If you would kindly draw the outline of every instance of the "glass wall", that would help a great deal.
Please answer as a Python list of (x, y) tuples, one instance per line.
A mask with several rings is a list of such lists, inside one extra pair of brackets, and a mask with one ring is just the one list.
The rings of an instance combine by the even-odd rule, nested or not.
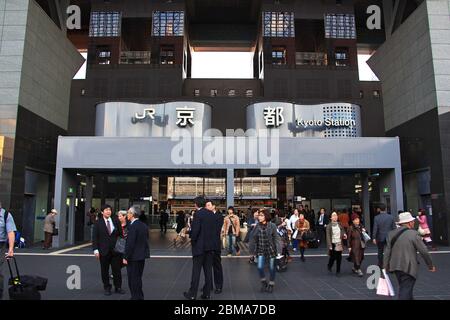
[(154, 11), (153, 14), (153, 19), (152, 36), (183, 36), (184, 32), (184, 11)]

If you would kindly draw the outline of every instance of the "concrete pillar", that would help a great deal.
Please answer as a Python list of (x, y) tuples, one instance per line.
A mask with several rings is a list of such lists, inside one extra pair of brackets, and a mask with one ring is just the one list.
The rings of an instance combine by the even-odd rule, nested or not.
[(401, 168), (395, 168), (383, 174), (379, 181), (380, 193), (380, 201), (386, 204), (385, 198), (388, 196), (390, 199), (390, 212), (394, 217), (398, 216), (398, 210), (404, 210), (403, 199), (403, 192), (402, 179)]
[(369, 181), (368, 174), (363, 174), (361, 178), (362, 188), (362, 192), (361, 196), (362, 202), (362, 211), (364, 218), (364, 223), (367, 230), (373, 230), (371, 229), (370, 210), (370, 200), (369, 185)]
[(234, 206), (234, 169), (227, 169), (226, 184), (226, 203), (227, 207), (232, 206)]
[[(56, 217), (56, 223), (58, 230), (58, 235), (53, 237), (53, 247), (57, 248), (74, 243), (75, 217), (74, 202), (76, 195), (76, 177), (72, 174), (62, 168), (56, 168), (55, 187), (55, 197), (54, 201), (56, 210), (60, 213)], [(71, 204), (68, 208), (66, 204), (68, 197), (71, 197)], [(71, 188), (73, 192), (69, 194), (69, 188)]]
[(280, 209), (287, 209), (286, 187), (286, 177), (276, 177), (277, 199), (277, 208)]
[(88, 213), (92, 206), (93, 190), (93, 183), (94, 177), (92, 176), (87, 176), (86, 180), (85, 197), (86, 195), (85, 202), (85, 213), (84, 222), (85, 220), (84, 227), (84, 240), (91, 240), (91, 226), (87, 226), (88, 217), (85, 215)]

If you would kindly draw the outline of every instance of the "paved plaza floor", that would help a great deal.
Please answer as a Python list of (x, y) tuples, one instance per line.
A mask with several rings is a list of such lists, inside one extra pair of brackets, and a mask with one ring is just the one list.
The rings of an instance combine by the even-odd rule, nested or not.
[[(352, 264), (343, 259), (341, 276), (337, 277), (327, 271), (327, 256), (324, 248), (306, 250), (306, 262), (302, 262), (294, 253), (294, 261), (288, 265), (288, 270), (283, 273), (277, 273), (274, 294), (259, 293), (260, 286), (256, 266), (249, 264), (247, 246), (241, 243), (241, 256), (233, 257), (223, 257), (224, 277), (223, 294), (211, 296), (215, 300), (356, 300), (387, 299), (376, 295), (374, 290), (368, 288), (367, 283), (370, 273), (360, 278), (351, 273)], [(123, 288), (127, 290), (125, 295), (113, 295), (107, 298), (103, 294), (99, 263), (94, 257), (88, 243), (76, 247), (45, 251), (37, 246), (33, 248), (21, 249), (17, 251), (17, 258), (22, 273), (43, 276), (49, 279), (47, 290), (42, 293), (42, 299), (85, 300), (117, 300), (130, 298), (126, 277), (126, 270), (122, 269), (123, 279)], [(157, 231), (152, 231), (150, 239), (151, 257), (146, 264), (143, 280), (145, 298), (153, 300), (183, 300), (183, 292), (189, 288), (192, 265), (189, 242), (173, 247), (174, 231), (169, 231), (167, 235), (162, 235)], [(450, 300), (450, 248), (442, 247), (432, 253), (432, 257), (437, 267), (437, 273), (428, 272), (424, 263), (420, 264), (420, 274), (415, 289), (415, 299)], [(81, 289), (68, 290), (67, 281), (70, 275), (67, 271), (70, 266), (79, 266), (81, 273)], [(370, 265), (375, 265), (377, 260), (375, 247), (369, 247), (363, 265), (363, 272)], [(394, 287), (398, 286), (393, 277)], [(5, 267), (4, 274), (8, 271)]]

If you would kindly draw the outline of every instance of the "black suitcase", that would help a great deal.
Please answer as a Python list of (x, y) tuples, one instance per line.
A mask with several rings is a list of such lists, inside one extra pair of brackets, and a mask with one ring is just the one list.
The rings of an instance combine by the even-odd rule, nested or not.
[[(20, 276), (20, 275), (15, 257), (7, 259), (8, 266), (10, 273), (9, 286), (9, 294), (10, 300), (41, 300), (41, 296), (38, 290), (37, 282), (40, 288), (43, 288), (45, 291), (47, 279), (39, 277), (27, 276)], [(16, 276), (14, 276), (11, 266), (11, 260), (15, 260), (14, 261), (16, 272)], [(39, 280), (36, 279), (39, 278)]]
[(276, 260), (276, 271), (281, 272), (285, 272), (287, 270), (287, 266), (288, 262), (287, 261), (287, 257), (285, 256), (281, 257), (283, 258), (277, 259)]

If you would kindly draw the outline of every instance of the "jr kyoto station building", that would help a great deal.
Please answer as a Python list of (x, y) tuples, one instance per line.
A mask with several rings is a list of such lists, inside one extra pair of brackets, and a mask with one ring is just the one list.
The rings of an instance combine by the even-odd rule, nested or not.
[[(449, 88), (441, 85), (438, 66), (449, 61), (439, 55), (440, 40), (433, 36), (434, 18), (442, 13), (429, 1), (407, 1), (405, 6), (384, 6), (381, 0), (81, 0), (65, 1), (80, 8), (80, 28), (68, 28), (64, 12), (56, 2), (31, 0), (19, 9), (27, 12), (19, 73), (23, 74), (16, 103), (11, 100), (11, 114), (0, 117), (16, 119), (9, 132), (0, 131), (2, 202), (11, 209), (25, 236), (35, 242), (42, 241), (43, 216), (52, 208), (57, 208), (59, 232), (54, 238), (53, 246), (60, 247), (90, 240), (87, 211), (109, 203), (114, 212), (136, 206), (147, 215), (151, 226), (156, 227), (161, 210), (170, 210), (172, 222), (175, 212), (194, 210), (194, 197), (202, 195), (212, 200), (220, 211), (232, 206), (244, 212), (252, 208), (272, 208), (286, 213), (301, 204), (319, 213), (320, 208), (361, 212), (366, 226), (370, 231), (377, 206), (382, 202), (394, 217), (402, 210), (425, 209), (431, 215), (434, 241), (447, 243), (449, 229), (447, 221), (450, 213)], [(381, 26), (370, 27), (370, 16), (381, 15)], [(35, 37), (34, 25), (47, 27), (47, 32)], [(43, 69), (65, 70), (56, 77)], [(28, 66), (33, 59), (40, 59), (39, 68)], [(421, 34), (419, 44), (411, 42)]]

